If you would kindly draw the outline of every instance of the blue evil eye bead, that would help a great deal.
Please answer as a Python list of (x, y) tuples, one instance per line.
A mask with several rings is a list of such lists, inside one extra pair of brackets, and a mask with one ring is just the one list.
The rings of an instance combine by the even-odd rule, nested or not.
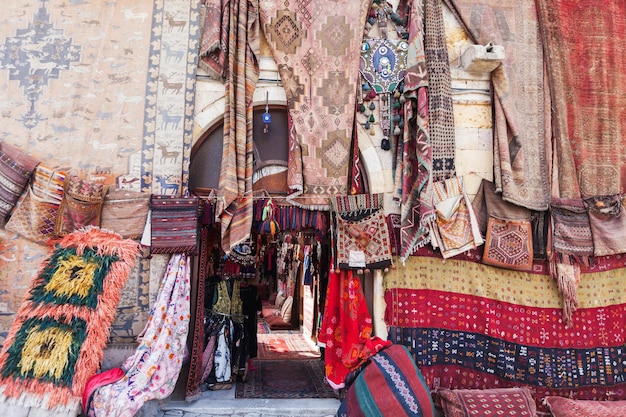
[(263, 113), (262, 115), (262, 119), (263, 123), (270, 124), (272, 120), (271, 114), (269, 113)]

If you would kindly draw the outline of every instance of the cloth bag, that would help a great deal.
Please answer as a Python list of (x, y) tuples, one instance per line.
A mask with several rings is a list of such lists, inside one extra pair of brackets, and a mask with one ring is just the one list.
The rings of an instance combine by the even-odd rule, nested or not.
[(104, 184), (82, 179), (76, 175), (71, 175), (65, 179), (63, 197), (56, 217), (54, 233), (58, 236), (63, 236), (86, 226), (100, 226), (101, 214), (102, 207), (107, 188)]
[(150, 194), (146, 193), (126, 190), (109, 190), (105, 196), (102, 208), (100, 228), (111, 230), (121, 235), (122, 237), (132, 239), (140, 239), (143, 234), (150, 206)]
[(54, 237), (54, 231), (57, 215), (63, 196), (63, 186), (66, 174), (62, 171), (39, 164), (35, 170), (30, 183), (18, 201), (14, 210), (6, 225), (5, 229), (16, 233), (36, 243), (45, 244), (50, 238)]
[(151, 233), (150, 246), (151, 254), (171, 254), (178, 253), (197, 254), (198, 246), (198, 222), (199, 200), (197, 196), (181, 197), (158, 195), (151, 195), (150, 210)]

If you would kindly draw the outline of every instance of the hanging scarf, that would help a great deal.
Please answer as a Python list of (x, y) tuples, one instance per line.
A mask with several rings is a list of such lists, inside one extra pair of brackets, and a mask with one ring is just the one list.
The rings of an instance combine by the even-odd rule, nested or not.
[(93, 395), (88, 414), (91, 417), (131, 417), (149, 400), (167, 398), (173, 391), (182, 366), (190, 318), (190, 305), (189, 301), (190, 285), (190, 273), (189, 256), (175, 253), (171, 258), (148, 321), (140, 336), (140, 343), (134, 354), (125, 360), (121, 367), (125, 372), (124, 377), (116, 383), (100, 387)]

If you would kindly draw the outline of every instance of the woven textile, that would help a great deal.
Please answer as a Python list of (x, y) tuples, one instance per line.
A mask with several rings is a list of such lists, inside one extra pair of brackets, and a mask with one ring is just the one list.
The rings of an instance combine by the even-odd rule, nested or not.
[(621, 145), (626, 126), (626, 58), (623, 52), (623, 45), (626, 40), (626, 9), (622, 0), (599, 1), (595, 0), (541, 0), (536, 2), (548, 71), (548, 80), (551, 88), (552, 106), (555, 117), (553, 125), (556, 172), (558, 176), (554, 181), (558, 191), (557, 197), (570, 198), (616, 195), (624, 190), (626, 175), (626, 149)]
[(622, 195), (614, 195), (612, 196), (601, 196), (588, 198), (583, 200), (584, 204), (587, 209), (588, 213), (593, 242), (594, 255), (599, 256), (626, 253), (626, 218)]
[(188, 197), (176, 197), (156, 195), (152, 195), (150, 203), (151, 213), (150, 217), (151, 225), (151, 253), (156, 254), (189, 253), (195, 254), (197, 252), (198, 238), (198, 208), (199, 202), (198, 198), (194, 196)]
[(427, 224), (428, 218), (434, 215), (432, 204), (432, 153), (428, 129), (428, 83), (423, 38), (423, 8), (420, 2), (414, 0), (409, 2), (408, 27), (409, 35), (408, 66), (404, 81), (404, 115), (405, 121), (402, 137), (402, 143), (397, 147), (402, 156), (396, 159), (395, 174), (395, 191), (394, 200), (401, 203), (400, 259), (404, 260), (418, 248), (428, 243), (429, 239)]
[(34, 158), (30, 157), (18, 149), (4, 142), (0, 142), (0, 225), (4, 225), (5, 218), (12, 210), (29, 182), (32, 173), (38, 162)]
[(327, 209), (329, 205), (327, 195), (348, 194), (348, 172), (351, 155), (351, 143), (356, 95), (356, 86), (359, 80), (359, 54), (365, 20), (371, 0), (364, 0), (347, 2), (316, 0), (260, 0), (261, 19), (266, 38), (272, 50), (285, 91), (290, 115), (293, 123), (290, 142), (288, 184), (294, 204), (311, 209)]
[(594, 254), (594, 246), (589, 217), (587, 210), (582, 200), (578, 199), (553, 199), (551, 205), (551, 214), (553, 226), (552, 237), (552, 244), (554, 253), (558, 261), (570, 264), (577, 263), (586, 265), (590, 263)]
[(626, 415), (626, 401), (595, 401), (577, 400), (565, 397), (549, 396), (544, 399), (553, 417), (622, 417)]
[(350, 386), (336, 414), (337, 417), (363, 417), (390, 416), (433, 417), (435, 413), (433, 401), (427, 385), (406, 347), (399, 345), (391, 345), (372, 356), (368, 362)]
[(433, 192), (433, 200), (436, 211), (436, 217), (431, 222), (430, 232), (432, 236), (431, 243), (433, 247), (440, 249), (443, 257), (448, 258), (483, 244), (484, 242), (479, 230), (477, 221), (470, 201), (464, 189), (462, 178), (454, 176), (448, 179), (434, 183)]
[(424, 256), (411, 256), (404, 267), (389, 271), (384, 278), (386, 309), (385, 321), (389, 326), (389, 341), (408, 346), (430, 388), (469, 389), (501, 388), (527, 386), (532, 389), (538, 410), (547, 415), (541, 400), (546, 395), (570, 396), (580, 399), (609, 400), (626, 400), (626, 382), (622, 368), (626, 355), (623, 347), (626, 340), (626, 296), (620, 289), (626, 276), (625, 260), (618, 256), (599, 258), (596, 266), (583, 268), (578, 294), (578, 308), (573, 314), (570, 328), (563, 321), (561, 295), (546, 263), (534, 263), (533, 273), (509, 270), (483, 265), (470, 253), (466, 260), (448, 259), (444, 264), (434, 253)]
[(336, 212), (337, 232), (337, 266), (342, 269), (384, 269), (392, 264), (391, 248), (388, 229), (382, 208), (382, 194), (363, 194), (350, 196), (333, 196), (333, 206)]
[(258, 1), (233, 0), (225, 11), (229, 11), (229, 24), (222, 27), (223, 32), (221, 40), (228, 39), (228, 45), (220, 45), (227, 50), (226, 67), (225, 104), (222, 157), (222, 162), (219, 181), (217, 213), (221, 222), (222, 249), (226, 252), (249, 237), (252, 225), (253, 201), (251, 197), (253, 168), (253, 96), (259, 75), (258, 58), (260, 51)]
[(546, 210), (550, 200), (548, 166), (546, 147), (550, 139), (551, 116), (549, 104), (549, 90), (545, 83), (542, 42), (538, 28), (536, 7), (534, 1), (496, 0), (446, 0), (476, 44), (485, 45), (490, 42), (504, 46), (505, 60), (490, 74), (495, 95), (493, 107), (494, 115), (494, 181), (504, 200), (535, 210)]
[(479, 224), (480, 231), (485, 237), (483, 259), (484, 263), (505, 268), (525, 270), (531, 270), (533, 263), (533, 246), (531, 216), (530, 210), (518, 206), (503, 200), (500, 195), (496, 194), (494, 184), (483, 179), (472, 205)]
[(131, 240), (124, 240), (118, 235), (92, 226), (72, 233), (58, 240), (33, 281), (18, 312), (0, 353), (0, 411), (15, 404), (42, 410), (53, 410), (60, 413), (78, 412), (84, 387), (88, 380), (99, 368), (110, 329), (123, 288), (139, 252), (139, 244)]
[(441, 181), (455, 175), (455, 129), (452, 99), (451, 78), (441, 0), (424, 0), (424, 45), (428, 78), (428, 124), (432, 153), (432, 173), (434, 181)]
[(119, 234), (124, 238), (139, 239), (143, 234), (150, 205), (150, 195), (146, 193), (123, 190), (109, 190), (104, 199), (101, 216), (101, 222), (100, 226), (105, 229), (109, 229)]
[(134, 354), (126, 359), (120, 366), (125, 372), (124, 377), (115, 383), (98, 388), (94, 393), (88, 413), (88, 417), (125, 417), (134, 416), (145, 403), (150, 400), (167, 398), (174, 390), (182, 366), (190, 320), (190, 305), (189, 301), (190, 285), (190, 270), (189, 257), (182, 254), (175, 254), (170, 259), (149, 319), (139, 338), (139, 344)]
[(318, 345), (325, 347), (325, 374), (328, 382), (333, 389), (344, 388), (346, 376), (353, 370), (357, 368), (372, 355), (389, 343), (372, 336), (372, 320), (365, 301), (363, 290), (359, 278), (351, 271), (342, 270), (338, 272), (333, 271), (329, 273), (329, 283), (327, 289), (324, 311), (318, 339)]
[(66, 174), (43, 165), (39, 164), (33, 173), (31, 183), (20, 198), (5, 228), (37, 243), (44, 243), (54, 236), (55, 224), (58, 212), (63, 196), (63, 186)]
[(324, 364), (320, 359), (306, 360), (297, 360), (263, 361), (255, 363), (257, 369), (249, 372), (247, 382), (237, 382), (235, 393), (235, 398), (248, 399), (260, 398), (267, 399), (330, 398), (337, 398), (335, 393), (324, 380)]
[(62, 236), (87, 226), (99, 226), (102, 207), (107, 188), (104, 184), (82, 179), (75, 175), (71, 175), (65, 178), (63, 198), (57, 213), (54, 232), (57, 236)]
[(467, 390), (448, 390), (446, 389), (437, 391), (437, 395), (441, 400), (442, 407), (446, 417), (483, 417), (496, 416), (519, 417), (536, 417), (536, 405), (531, 392), (528, 388), (503, 388), (501, 389)]

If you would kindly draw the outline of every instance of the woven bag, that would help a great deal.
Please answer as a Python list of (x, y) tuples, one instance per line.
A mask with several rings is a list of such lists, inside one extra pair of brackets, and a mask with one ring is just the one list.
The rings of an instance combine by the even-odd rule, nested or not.
[(101, 212), (107, 188), (104, 184), (85, 180), (75, 175), (70, 175), (66, 180), (64, 186), (64, 193), (56, 219), (54, 233), (58, 236), (63, 236), (86, 226), (100, 226)]
[(48, 239), (54, 237), (54, 229), (57, 215), (62, 199), (65, 173), (39, 164), (35, 170), (31, 182), (19, 199), (13, 212), (5, 227), (5, 229), (16, 233), (37, 243), (45, 244)]
[(135, 239), (141, 238), (145, 227), (150, 204), (150, 194), (141, 192), (122, 190), (109, 190), (105, 197), (102, 209), (100, 227), (106, 229), (113, 231), (119, 234), (124, 238)]

